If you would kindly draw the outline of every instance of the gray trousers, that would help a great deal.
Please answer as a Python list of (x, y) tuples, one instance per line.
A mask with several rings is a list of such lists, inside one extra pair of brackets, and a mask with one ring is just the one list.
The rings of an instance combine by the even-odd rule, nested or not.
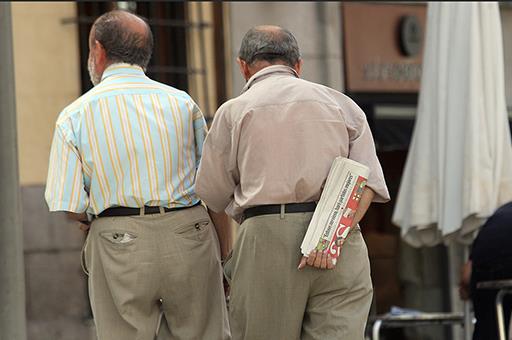
[(301, 257), (300, 246), (313, 213), (295, 213), (285, 215), (282, 220), (279, 215), (263, 215), (249, 218), (241, 224), (231, 257), (226, 263), (224, 268), (226, 277), (231, 281), (231, 290), (229, 312), (232, 335), (234, 340), (292, 340), (296, 339), (313, 340), (362, 340), (372, 298), (372, 287), (367, 249), (359, 228), (353, 230), (344, 244), (335, 269), (325, 270), (308, 267), (299, 272), (297, 268)]
[(198, 206), (192, 208), (161, 214), (139, 216), (99, 218), (93, 222), (84, 247), (84, 260), (89, 276), (89, 290), (92, 309), (97, 332), (98, 340), (154, 340), (160, 310), (159, 300), (162, 299), (162, 306), (170, 333), (169, 339), (225, 340), (230, 338), (228, 320), (222, 281), (222, 272), (217, 238), (210, 219), (204, 207)]

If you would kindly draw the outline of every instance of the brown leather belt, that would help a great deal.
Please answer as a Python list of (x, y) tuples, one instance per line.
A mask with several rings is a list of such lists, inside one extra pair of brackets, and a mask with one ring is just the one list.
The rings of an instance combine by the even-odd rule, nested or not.
[[(97, 216), (98, 218), (103, 217), (126, 216), (140, 215), (141, 211), (141, 208), (121, 207), (113, 207), (105, 210), (98, 215)], [(144, 214), (153, 214), (160, 213), (160, 207), (156, 206), (144, 206)], [(168, 208), (164, 207), (163, 208), (164, 211), (167, 212), (175, 211), (190, 208), (196, 206), (200, 204), (200, 202), (198, 202), (192, 206)]]
[[(242, 215), (242, 219), (244, 220), (255, 216), (271, 214), (281, 214), (281, 204), (273, 204), (271, 205), (261, 205), (249, 208), (244, 211)], [(316, 207), (316, 202), (306, 202), (304, 203), (294, 203), (284, 204), (284, 209), (283, 213), (292, 213), (313, 212)]]

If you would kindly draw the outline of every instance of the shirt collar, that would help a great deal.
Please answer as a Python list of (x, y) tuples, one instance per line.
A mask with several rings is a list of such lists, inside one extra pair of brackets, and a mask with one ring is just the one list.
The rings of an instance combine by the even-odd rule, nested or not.
[(298, 73), (292, 68), (288, 66), (284, 65), (274, 65), (263, 68), (252, 76), (247, 82), (242, 91), (243, 93), (256, 83), (266, 78), (275, 74), (285, 74), (292, 75), (299, 78)]
[(140, 75), (144, 76), (145, 74), (143, 70), (140, 66), (124, 63), (114, 63), (116, 64), (109, 65), (104, 71), (102, 75), (101, 80), (102, 81), (107, 78), (114, 75), (126, 74), (135, 75)]

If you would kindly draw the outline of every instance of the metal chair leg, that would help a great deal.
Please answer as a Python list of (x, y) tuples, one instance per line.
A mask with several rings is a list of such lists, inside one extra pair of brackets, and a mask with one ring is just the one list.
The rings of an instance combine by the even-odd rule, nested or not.
[(372, 340), (379, 340), (380, 336), (380, 329), (382, 324), (382, 320), (376, 320), (372, 328)]
[(503, 298), (506, 293), (507, 293), (506, 290), (502, 289), (500, 290), (499, 290), (496, 296), (496, 308), (497, 318), (499, 337), (500, 340), (506, 340), (505, 331), (504, 319), (503, 310)]
[(470, 302), (465, 300), (464, 305), (464, 322), (463, 326), (464, 334), (464, 340), (471, 340), (472, 336), (472, 318), (471, 313)]

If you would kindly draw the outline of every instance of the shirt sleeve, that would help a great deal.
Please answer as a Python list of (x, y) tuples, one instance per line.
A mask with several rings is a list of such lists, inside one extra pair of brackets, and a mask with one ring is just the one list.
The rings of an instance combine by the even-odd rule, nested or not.
[(84, 213), (88, 207), (89, 203), (88, 195), (84, 186), (81, 157), (77, 149), (72, 142), (66, 135), (63, 128), (57, 125), (55, 130), (51, 148), (47, 180), (46, 184), (45, 197), (47, 203), (49, 207), (50, 211), (65, 211), (77, 213)]
[(346, 121), (350, 139), (349, 144), (349, 154), (348, 158), (368, 166), (370, 170), (367, 186), (375, 192), (374, 202), (388, 202), (390, 198), (383, 173), (382, 168), (377, 156), (373, 137), (364, 113), (359, 106), (352, 101), (349, 101), (348, 114), (346, 114)]
[(202, 156), (203, 145), (206, 137), (207, 131), (207, 125), (204, 116), (196, 103), (192, 103), (192, 115), (194, 132), (195, 144), (196, 170), (199, 166), (200, 160)]
[(210, 130), (206, 138), (203, 148), (203, 152), (197, 175), (196, 184), (196, 192), (211, 210), (218, 212), (224, 211), (229, 204), (233, 199), (234, 191), (237, 185), (236, 164), (236, 152), (232, 149), (238, 144), (233, 142), (231, 137), (230, 128), (224, 117), (221, 107), (217, 112), (215, 116)]

